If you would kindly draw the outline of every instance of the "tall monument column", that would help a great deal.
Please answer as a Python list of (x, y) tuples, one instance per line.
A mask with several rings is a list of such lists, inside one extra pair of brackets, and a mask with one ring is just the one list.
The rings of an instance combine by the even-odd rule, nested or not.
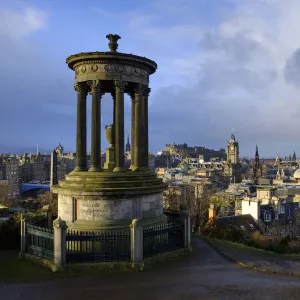
[(143, 164), (142, 157), (142, 149), (144, 145), (142, 145), (143, 138), (142, 137), (142, 127), (141, 104), (144, 90), (144, 86), (142, 84), (138, 84), (135, 90), (135, 98), (134, 105), (135, 109), (134, 116), (135, 117), (134, 122), (134, 146), (133, 144), (134, 150), (134, 170), (137, 169), (141, 168)]
[(124, 92), (126, 85), (127, 87), (127, 82), (116, 80), (115, 81), (115, 86), (116, 90), (115, 97), (115, 103), (114, 107), (115, 113), (115, 166), (114, 171), (116, 172), (121, 171), (125, 171), (126, 170), (124, 164), (125, 166), (124, 151)]
[(148, 124), (148, 99), (151, 89), (146, 86), (145, 87), (143, 95), (142, 107), (141, 111), (142, 117), (141, 123), (142, 121), (142, 153), (142, 166), (148, 168), (149, 152), (149, 143)]
[(77, 122), (76, 145), (76, 166), (75, 171), (86, 171), (87, 167), (86, 146), (86, 98), (88, 90), (85, 82), (78, 82), (73, 86), (77, 92)]
[(134, 152), (135, 134), (135, 95), (136, 94), (132, 93), (130, 95), (132, 101), (131, 110), (131, 165), (130, 167), (131, 169), (134, 168), (134, 156), (135, 150)]
[(56, 185), (58, 183), (57, 168), (57, 153), (55, 149), (54, 149), (51, 154), (51, 162), (50, 179), (50, 186)]
[(92, 101), (92, 111), (91, 134), (91, 165), (89, 171), (95, 172), (103, 170), (101, 168), (101, 95), (102, 97), (101, 90), (102, 86), (100, 80), (95, 80), (93, 81), (89, 81), (88, 83), (91, 89)]

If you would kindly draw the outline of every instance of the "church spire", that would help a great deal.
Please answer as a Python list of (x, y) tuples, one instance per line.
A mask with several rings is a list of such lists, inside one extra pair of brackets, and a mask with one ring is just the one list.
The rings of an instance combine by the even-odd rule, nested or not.
[(128, 135), (126, 146), (126, 152), (130, 152), (131, 151), (131, 147), (130, 143), (129, 134)]
[(255, 157), (258, 157), (259, 160), (259, 158), (258, 145), (256, 143), (256, 150)]

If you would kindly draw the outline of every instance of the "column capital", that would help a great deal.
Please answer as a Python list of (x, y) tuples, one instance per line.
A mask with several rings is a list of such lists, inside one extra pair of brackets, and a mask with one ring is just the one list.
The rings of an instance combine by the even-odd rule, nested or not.
[(94, 93), (92, 92), (100, 93), (102, 94), (101, 95), (105, 94), (103, 92), (101, 93), (101, 92), (103, 85), (101, 81), (99, 80), (89, 80), (91, 81), (87, 81), (87, 84), (89, 88), (90, 94)]
[(128, 84), (127, 82), (118, 80), (115, 80), (115, 82), (116, 92), (121, 91), (119, 92), (124, 92), (126, 87)]
[(133, 92), (129, 92), (128, 94), (130, 97), (133, 102), (135, 98), (135, 93)]
[(143, 95), (144, 94), (145, 86), (146, 85), (141, 84), (137, 84), (134, 90), (135, 94)]
[(150, 91), (151, 93), (151, 88), (150, 88), (147, 86), (145, 86), (143, 96), (145, 97), (149, 97)]
[(86, 83), (87, 82), (77, 82), (74, 84), (74, 88), (77, 93), (83, 94), (87, 95), (88, 91), (88, 87)]

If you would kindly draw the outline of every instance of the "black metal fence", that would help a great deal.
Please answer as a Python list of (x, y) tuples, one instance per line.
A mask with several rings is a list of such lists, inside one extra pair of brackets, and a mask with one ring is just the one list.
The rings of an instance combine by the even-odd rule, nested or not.
[(130, 261), (131, 254), (130, 245), (130, 228), (126, 229), (117, 229), (93, 231), (77, 231), (71, 230), (67, 231), (66, 240), (67, 245), (66, 248), (66, 259), (67, 263), (92, 262), (105, 262)]
[(33, 255), (50, 260), (53, 260), (54, 256), (54, 236), (53, 229), (50, 229), (29, 224), (27, 224), (26, 227), (26, 252)]
[(179, 249), (184, 248), (185, 246), (184, 229), (184, 225), (176, 222), (166, 223), (166, 224), (144, 227), (143, 230), (143, 251), (144, 259), (155, 255), (173, 251)]

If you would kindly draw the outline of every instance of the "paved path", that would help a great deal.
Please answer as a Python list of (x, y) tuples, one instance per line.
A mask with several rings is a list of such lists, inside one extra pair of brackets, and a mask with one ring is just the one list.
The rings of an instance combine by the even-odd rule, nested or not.
[(160, 266), (156, 269), (152, 269), (137, 273), (132, 272), (128, 273), (108, 274), (90, 278), (72, 278), (43, 283), (0, 285), (0, 299), (7, 300), (79, 300), (107, 300), (135, 300), (139, 299), (146, 300), (186, 300), (207, 299), (211, 300), (218, 299), (225, 300), (240, 299), (284, 299), (300, 299), (300, 279), (291, 277), (284, 277), (276, 275), (269, 275), (257, 272), (234, 265), (225, 260), (203, 241), (196, 239), (197, 250), (195, 254), (185, 260), (175, 263), (171, 266)]

